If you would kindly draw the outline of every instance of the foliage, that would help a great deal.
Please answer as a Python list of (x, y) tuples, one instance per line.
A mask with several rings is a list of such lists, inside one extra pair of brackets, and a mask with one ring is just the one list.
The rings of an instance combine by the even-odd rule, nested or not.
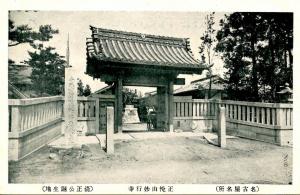
[(216, 43), (215, 33), (216, 31), (214, 28), (214, 23), (215, 25), (214, 18), (214, 12), (212, 12), (205, 17), (205, 22), (206, 28), (203, 34), (200, 38), (201, 40), (201, 44), (199, 48), (200, 51), (199, 51), (201, 58), (201, 62), (204, 64), (208, 65), (208, 70), (206, 76), (210, 78), (208, 96), (208, 98), (210, 98), (212, 81), (211, 78), (212, 74), (213, 58), (215, 54), (214, 53), (214, 47)]
[(85, 88), (82, 81), (79, 77), (77, 80), (77, 88), (78, 96), (87, 96), (91, 95), (91, 89), (89, 85), (87, 84), (86, 83)]
[(124, 106), (127, 105), (132, 105), (132, 104), (136, 103), (136, 101), (138, 97), (137, 92), (136, 90), (132, 90), (127, 88), (124, 88), (122, 95), (123, 93), (123, 102)]
[(228, 94), (231, 99), (259, 101), (259, 100), (276, 101), (276, 93), (284, 83), (289, 83), (292, 87), (292, 76), (293, 56), (292, 52), (293, 46), (293, 13), (272, 13), (238, 12), (226, 16), (225, 20), (220, 21), (221, 28), (217, 33), (217, 37), (218, 43), (215, 50), (220, 53), (226, 68), (225, 78), (228, 83)]
[(81, 79), (77, 78), (77, 90), (78, 96), (83, 96), (84, 90), (84, 88), (83, 83)]
[(46, 47), (40, 46), (37, 50), (33, 52), (28, 52), (30, 57), (25, 63), (31, 66), (32, 68), (31, 81), (32, 79), (32, 88), (39, 93), (40, 96), (55, 95), (60, 95), (62, 92), (62, 87), (64, 84), (64, 69), (65, 61), (62, 56), (55, 52), (55, 49), (51, 47)]
[(50, 25), (42, 25), (40, 26), (38, 31), (34, 31), (32, 28), (27, 25), (21, 25), (17, 26), (15, 25), (13, 20), (9, 19), (9, 47), (15, 46), (24, 43), (28, 43), (34, 46), (34, 43), (36, 40), (41, 41), (49, 41), (52, 37), (53, 39), (53, 35), (58, 33), (59, 32), (57, 29), (53, 29)]
[(11, 81), (13, 83), (17, 82), (20, 78), (18, 76), (18, 72), (20, 71), (19, 68), (14, 67), (16, 66), (12, 66), (15, 65), (15, 61), (14, 61), (10, 59), (8, 61), (8, 77), (9, 81)]
[(84, 89), (83, 95), (85, 96), (89, 96), (91, 93), (91, 89), (89, 85), (87, 84)]

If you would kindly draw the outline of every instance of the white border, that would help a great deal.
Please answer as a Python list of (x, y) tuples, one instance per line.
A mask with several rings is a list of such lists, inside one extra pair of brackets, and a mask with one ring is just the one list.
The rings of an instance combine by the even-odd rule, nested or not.
[[(8, 137), (7, 131), (8, 127), (7, 120), (8, 116), (7, 105), (7, 83), (8, 35), (7, 31), (8, 27), (8, 10), (60, 10), (64, 11), (91, 10), (112, 10), (119, 11), (123, 10), (130, 11), (197, 11), (201, 12), (210, 11), (220, 12), (245, 11), (290, 12), (294, 12), (294, 68), (294, 119), (299, 119), (299, 91), (300, 87), (298, 72), (299, 74), (299, 58), (296, 54), (300, 53), (298, 48), (299, 44), (299, 28), (297, 23), (299, 23), (299, 3), (295, 0), (256, 0), (248, 1), (226, 0), (209, 0), (205, 1), (195, 0), (174, 0), (170, 1), (156, 0), (112, 0), (108, 1), (94, 0), (8, 0), (4, 2), (2, 0), (0, 4), (1, 10), (0, 14), (1, 20), (0, 36), (1, 34), (0, 54), (1, 58), (0, 69), (1, 74), (0, 79), (0, 89), (1, 93), (0, 100), (1, 132), (0, 141), (1, 145), (0, 150), (1, 164), (0, 193), (16, 193), (20, 194), (29, 193), (35, 193), (42, 194), (42, 184), (8, 184), (7, 177), (8, 172), (7, 161), (7, 147)], [(293, 185), (260, 185), (260, 194), (281, 193), (287, 194), (292, 193), (300, 193), (299, 170), (300, 161), (299, 160), (299, 140), (300, 136), (299, 127), (300, 127), (299, 120), (294, 120), (294, 142), (293, 165)], [(187, 193), (193, 194), (198, 193), (217, 193), (215, 189), (216, 185), (188, 185), (174, 185), (176, 195)], [(101, 193), (105, 194), (112, 193), (117, 194), (126, 193), (131, 194), (128, 190), (128, 185), (102, 185), (96, 184), (94, 193)]]

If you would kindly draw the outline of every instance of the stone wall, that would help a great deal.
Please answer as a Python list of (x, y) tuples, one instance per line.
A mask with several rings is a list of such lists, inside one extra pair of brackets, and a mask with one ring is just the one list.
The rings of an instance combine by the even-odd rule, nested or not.
[(30, 130), (32, 131), (30, 132), (25, 133), (21, 133), (18, 135), (9, 135), (9, 152), (8, 159), (11, 160), (18, 160), (23, 158), (28, 155), (44, 146), (61, 135), (62, 120), (58, 120), (45, 125), (45, 126)]
[(179, 129), (183, 131), (187, 131), (206, 132), (212, 132), (215, 127), (214, 128), (215, 120), (216, 120), (215, 117), (211, 117), (195, 118), (189, 118), (191, 119), (186, 118), (182, 118), (176, 117), (178, 118), (175, 118), (173, 123), (175, 131), (177, 129)]
[(291, 146), (293, 145), (293, 141), (292, 137), (293, 129), (278, 129), (270, 127), (255, 126), (253, 125), (230, 121), (226, 121), (226, 127), (229, 132), (227, 133), (229, 134), (245, 138), (271, 143), (283, 146)]

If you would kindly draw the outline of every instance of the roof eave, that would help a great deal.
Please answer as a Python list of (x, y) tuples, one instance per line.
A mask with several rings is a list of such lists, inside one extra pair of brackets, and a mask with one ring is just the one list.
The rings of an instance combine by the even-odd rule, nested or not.
[(167, 69), (174, 69), (183, 71), (188, 73), (189, 72), (191, 73), (189, 74), (197, 73), (201, 74), (204, 69), (206, 69), (206, 66), (202, 64), (177, 64), (165, 63), (149, 62), (143, 61), (145, 62), (139, 61), (140, 62), (134, 61), (124, 60), (124, 61), (108, 58), (104, 58), (100, 56), (94, 55), (94, 56), (90, 58), (88, 56), (88, 61), (90, 60), (95, 61), (95, 60), (99, 62), (102, 66), (106, 64), (113, 63), (117, 65), (118, 64), (120, 64), (121, 65), (118, 67), (122, 68), (122, 66), (121, 64), (128, 64), (133, 65), (137, 67), (141, 66), (146, 67), (146, 66), (153, 67), (160, 66), (158, 67), (163, 67)]

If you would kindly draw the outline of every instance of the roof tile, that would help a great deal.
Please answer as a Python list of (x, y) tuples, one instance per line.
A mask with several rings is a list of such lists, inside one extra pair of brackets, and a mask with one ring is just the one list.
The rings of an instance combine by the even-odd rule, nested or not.
[(93, 27), (91, 27), (92, 33), (92, 39), (87, 39), (87, 54), (88, 58), (95, 58), (101, 61), (124, 62), (128, 62), (136, 64), (171, 66), (193, 68), (203, 67), (198, 60), (194, 59), (189, 47), (189, 41), (185, 38), (179, 38), (160, 36), (151, 35), (121, 31), (111, 30)]

